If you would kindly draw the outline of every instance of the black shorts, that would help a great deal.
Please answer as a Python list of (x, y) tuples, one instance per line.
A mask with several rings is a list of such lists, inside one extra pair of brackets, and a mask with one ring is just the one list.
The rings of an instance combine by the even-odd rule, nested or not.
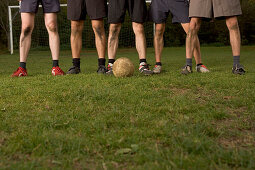
[(172, 23), (188, 23), (190, 22), (189, 13), (189, 4), (188, 0), (152, 0), (152, 2), (149, 11), (149, 20), (154, 22), (155, 23), (159, 24), (161, 23), (165, 23), (170, 13), (172, 14)]
[(67, 16), (69, 20), (77, 21), (81, 20), (85, 20), (87, 15), (89, 16), (91, 20), (94, 20), (101, 19), (107, 16), (107, 0), (68, 0), (67, 5)]
[(146, 1), (144, 0), (109, 0), (108, 11), (108, 22), (116, 24), (117, 23), (123, 23), (125, 19), (126, 10), (128, 10), (130, 17), (132, 22), (143, 23), (146, 21), (147, 14), (147, 10)]
[(56, 13), (60, 11), (60, 4), (59, 0), (23, 0), (21, 1), (21, 5), (20, 12), (23, 13), (37, 13), (39, 5), (40, 2), (42, 4), (43, 12), (46, 13)]

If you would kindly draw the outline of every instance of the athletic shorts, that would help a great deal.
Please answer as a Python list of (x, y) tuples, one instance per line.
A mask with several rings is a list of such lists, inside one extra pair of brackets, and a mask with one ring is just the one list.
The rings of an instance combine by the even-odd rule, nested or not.
[(211, 18), (215, 18), (228, 17), (241, 15), (242, 13), (240, 2), (240, 0), (190, 0), (190, 7), (189, 16), (192, 17)]
[(45, 13), (56, 13), (60, 11), (60, 4), (59, 0), (23, 0), (21, 1), (21, 5), (20, 12), (23, 13), (37, 13), (38, 11), (39, 3), (43, 4), (42, 5), (43, 11)]
[(81, 20), (85, 20), (87, 15), (89, 16), (91, 20), (94, 20), (101, 19), (107, 16), (107, 0), (68, 0), (67, 5), (67, 16), (69, 20), (77, 21)]
[(126, 10), (128, 10), (129, 14), (130, 17), (132, 22), (140, 23), (144, 23), (146, 21), (147, 15), (147, 10), (146, 1), (144, 0), (109, 0), (108, 11), (108, 22), (116, 24), (117, 23), (123, 23), (125, 19)]
[(154, 22), (158, 24), (165, 23), (170, 13), (172, 14), (172, 23), (188, 23), (190, 22), (189, 13), (189, 4), (188, 0), (152, 0), (152, 2), (149, 11), (149, 20)]

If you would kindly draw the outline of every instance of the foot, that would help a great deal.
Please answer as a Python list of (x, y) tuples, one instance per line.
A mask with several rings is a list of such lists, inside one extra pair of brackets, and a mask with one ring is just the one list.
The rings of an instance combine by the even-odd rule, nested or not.
[(243, 66), (241, 65), (235, 65), (234, 67), (233, 65), (232, 72), (233, 74), (237, 74), (241, 75), (245, 74), (246, 71), (245, 71)]
[(145, 75), (152, 75), (153, 73), (154, 72), (149, 69), (149, 65), (147, 63), (143, 62), (144, 63), (140, 63), (139, 69), (140, 73), (144, 74)]
[(192, 72), (192, 67), (188, 65), (185, 65), (182, 69), (181, 74), (187, 75), (188, 74), (192, 73), (193, 71)]
[(97, 73), (100, 74), (105, 74), (107, 71), (106, 67), (104, 65), (100, 65), (98, 68)]
[(55, 66), (57, 67), (53, 67), (52, 70), (52, 74), (53, 76), (64, 75), (65, 74), (59, 66)]
[(12, 77), (20, 77), (27, 76), (27, 70), (21, 67), (19, 67), (12, 75)]
[(162, 66), (160, 65), (155, 65), (155, 67), (153, 69), (153, 73), (156, 74), (160, 74), (162, 70)]
[(200, 65), (196, 66), (196, 71), (200, 73), (206, 73), (210, 72), (208, 68), (207, 70), (207, 67), (204, 65)]
[(72, 66), (68, 71), (67, 74), (79, 74), (81, 72), (79, 67)]
[(106, 74), (109, 75), (113, 75), (113, 64), (111, 63), (109, 63), (107, 69)]

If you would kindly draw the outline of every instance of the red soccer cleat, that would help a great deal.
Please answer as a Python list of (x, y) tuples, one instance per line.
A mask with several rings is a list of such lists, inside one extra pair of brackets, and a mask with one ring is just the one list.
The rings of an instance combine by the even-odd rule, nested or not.
[(20, 77), (27, 76), (27, 72), (26, 69), (25, 69), (21, 67), (19, 67), (12, 75), (11, 77)]
[(56, 66), (57, 67), (53, 67), (52, 70), (52, 75), (55, 76), (61, 75), (65, 75), (65, 74), (61, 69), (60, 67)]

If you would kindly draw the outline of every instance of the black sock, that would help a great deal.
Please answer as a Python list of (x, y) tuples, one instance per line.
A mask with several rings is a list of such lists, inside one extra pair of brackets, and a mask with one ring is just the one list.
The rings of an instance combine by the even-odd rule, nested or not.
[(59, 60), (53, 60), (53, 67), (55, 67), (59, 66)]
[(193, 67), (192, 66), (192, 59), (187, 58), (186, 61), (186, 65)]
[(98, 65), (101, 66), (101, 65), (105, 66), (105, 60), (106, 62), (105, 58), (99, 58), (98, 61)]
[(162, 66), (162, 63), (160, 62), (156, 62), (156, 65)]
[(80, 58), (73, 58), (73, 66), (80, 68)]
[(233, 56), (233, 65), (235, 66), (240, 64), (240, 56)]
[(116, 59), (110, 59), (109, 58), (108, 63), (114, 64), (115, 60)]
[(26, 69), (26, 62), (20, 62), (20, 67)]
[(203, 65), (204, 64), (200, 63), (198, 64), (196, 65), (199, 66)]
[(140, 59), (140, 63), (144, 62), (147, 63), (146, 59)]

